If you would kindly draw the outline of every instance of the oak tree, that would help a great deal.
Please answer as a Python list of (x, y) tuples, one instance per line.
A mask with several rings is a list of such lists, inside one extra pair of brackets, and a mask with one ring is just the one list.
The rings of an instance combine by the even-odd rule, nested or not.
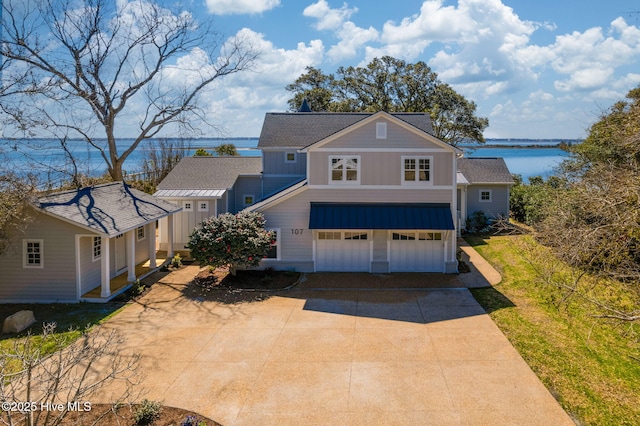
[(387, 56), (373, 60), (364, 67), (339, 67), (335, 74), (326, 75), (321, 70), (311, 67), (293, 83), (285, 87), (294, 95), (288, 102), (291, 110), (296, 110), (305, 98), (313, 111), (366, 112), (428, 112), (432, 120), (435, 136), (448, 143), (455, 146), (464, 141), (484, 142), (483, 131), (488, 125), (488, 119), (476, 115), (476, 104), (466, 99), (452, 88), (439, 80), (437, 74), (423, 62), (410, 63)]

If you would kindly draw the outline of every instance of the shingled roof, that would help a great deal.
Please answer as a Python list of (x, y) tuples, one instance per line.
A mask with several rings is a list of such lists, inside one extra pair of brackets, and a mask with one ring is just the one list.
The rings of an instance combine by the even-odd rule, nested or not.
[(476, 184), (480, 183), (487, 184), (491, 183), (502, 184), (513, 184), (514, 182), (511, 173), (506, 165), (503, 158), (486, 158), (479, 157), (475, 158), (459, 158), (457, 162), (459, 173), (460, 171), (470, 184)]
[(110, 238), (182, 210), (181, 207), (132, 188), (121, 182), (111, 183), (51, 194), (40, 198), (35, 203), (35, 207), (50, 215), (102, 234), (107, 234)]
[[(279, 147), (304, 148), (328, 137), (373, 115), (375, 113), (310, 112), (299, 112), (295, 113), (270, 113), (266, 114), (258, 144), (258, 148), (275, 148)], [(429, 134), (434, 134), (429, 115), (425, 113), (391, 113), (391, 115)]]
[[(169, 190), (226, 190), (232, 187), (239, 175), (260, 175), (262, 171), (262, 157), (254, 157), (233, 156), (225, 157), (212, 157), (199, 156), (183, 158), (157, 186), (158, 192)], [(161, 195), (157, 193), (153, 195)]]

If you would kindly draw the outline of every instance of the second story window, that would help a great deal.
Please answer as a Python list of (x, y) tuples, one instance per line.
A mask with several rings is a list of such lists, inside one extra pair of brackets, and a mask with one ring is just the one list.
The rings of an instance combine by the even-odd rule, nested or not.
[(402, 157), (403, 169), (403, 175), (402, 179), (403, 183), (426, 183), (431, 182), (431, 163), (432, 165), (431, 157)]
[(285, 162), (288, 163), (295, 163), (296, 161), (296, 152), (285, 152)]
[(360, 160), (359, 156), (329, 156), (330, 172), (330, 183), (359, 183), (360, 179)]

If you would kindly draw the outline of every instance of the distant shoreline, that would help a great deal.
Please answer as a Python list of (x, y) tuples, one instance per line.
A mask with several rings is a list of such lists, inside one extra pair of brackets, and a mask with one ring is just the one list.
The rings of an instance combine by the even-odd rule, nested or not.
[(525, 148), (529, 149), (534, 148), (561, 148), (561, 146), (567, 146), (566, 144), (559, 143), (555, 144), (512, 144), (508, 145), (502, 144), (487, 144), (465, 145), (460, 145), (461, 148), (514, 148), (516, 149), (521, 148)]

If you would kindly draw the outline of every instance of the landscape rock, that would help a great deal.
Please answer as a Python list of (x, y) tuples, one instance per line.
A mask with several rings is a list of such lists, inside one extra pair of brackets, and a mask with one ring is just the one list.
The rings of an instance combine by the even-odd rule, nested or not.
[(35, 318), (33, 312), (29, 310), (23, 310), (19, 311), (5, 319), (3, 325), (2, 333), (18, 333), (22, 331), (28, 327), (35, 322)]

